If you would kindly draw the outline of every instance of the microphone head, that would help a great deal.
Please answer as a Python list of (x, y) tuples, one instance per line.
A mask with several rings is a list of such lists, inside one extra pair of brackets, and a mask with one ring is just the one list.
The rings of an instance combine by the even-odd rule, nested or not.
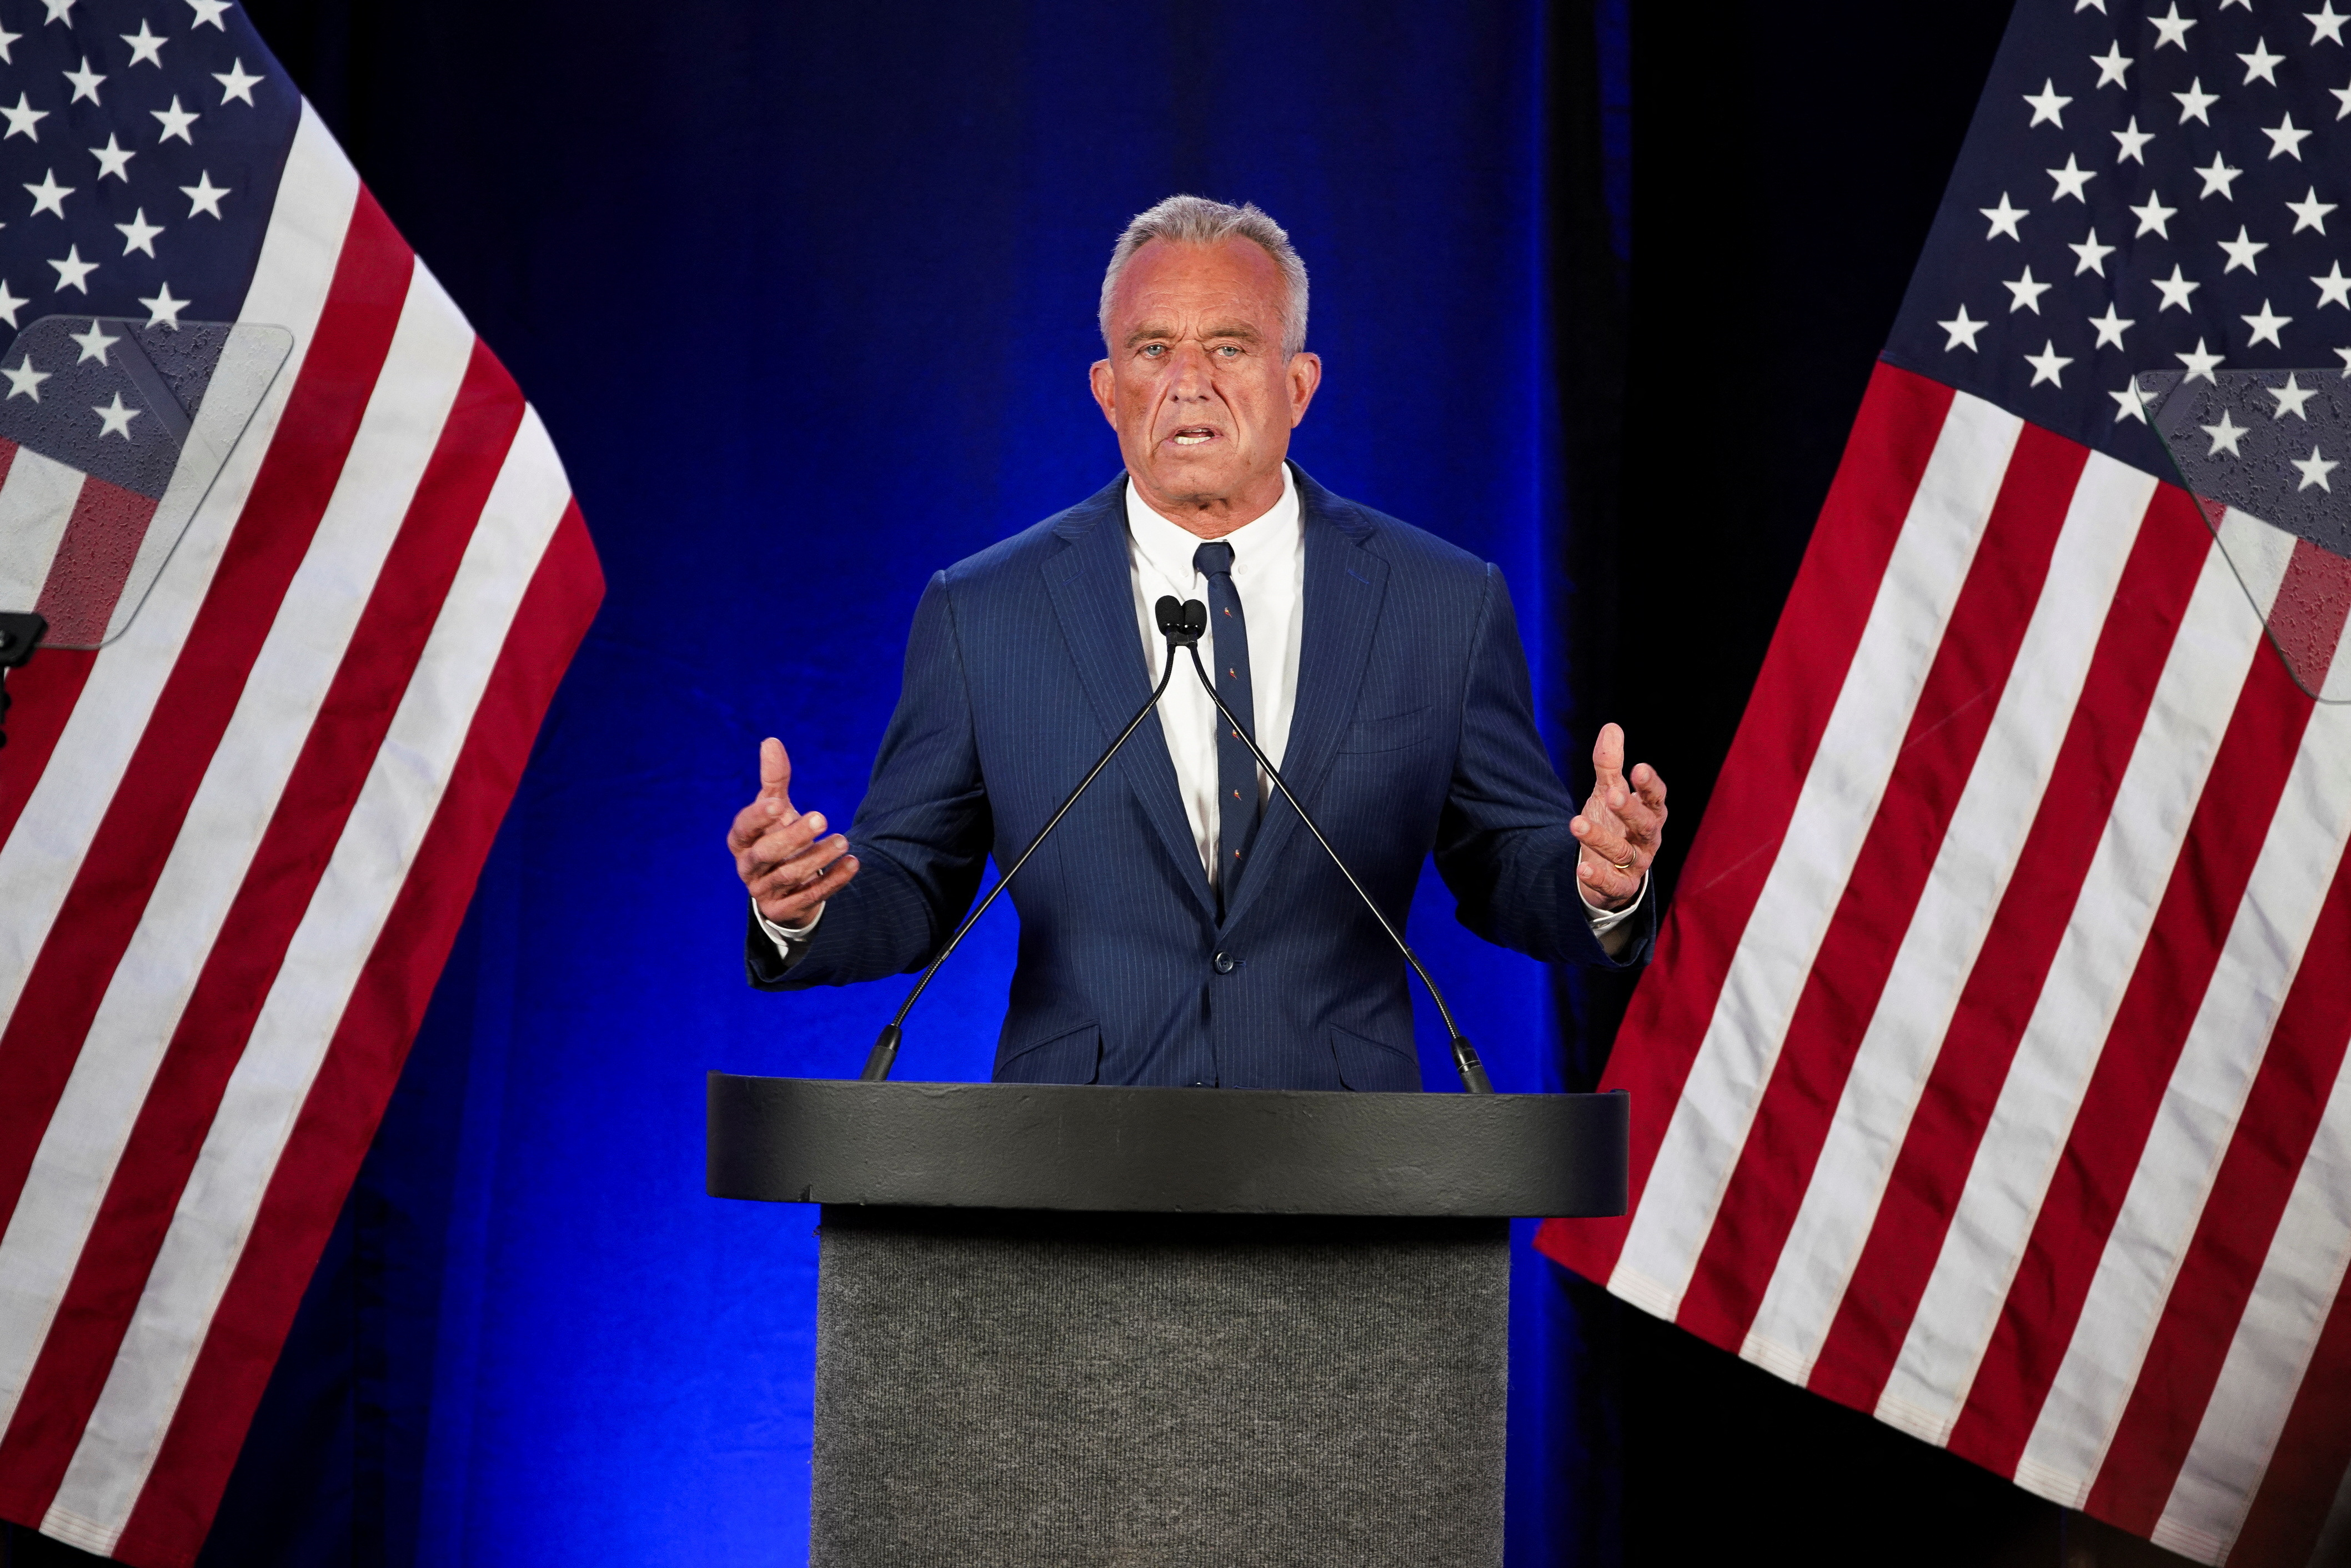
[(1182, 604), (1173, 596), (1163, 596), (1155, 602), (1155, 614), (1157, 626), (1163, 635), (1177, 646), (1187, 646), (1196, 643), (1207, 628), (1206, 607), (1198, 600)]

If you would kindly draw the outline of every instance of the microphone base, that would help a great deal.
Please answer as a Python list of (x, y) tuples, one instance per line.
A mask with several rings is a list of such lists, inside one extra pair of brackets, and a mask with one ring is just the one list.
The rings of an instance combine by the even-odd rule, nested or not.
[(1451, 1041), (1452, 1055), (1466, 1093), (1491, 1096), (1494, 1092), (1488, 1075), (1475, 1049), (1466, 1038), (1457, 1035)]
[(880, 1082), (888, 1080), (902, 1037), (902, 1030), (897, 1023), (884, 1025), (872, 1048), (861, 1075), (861, 1082)]

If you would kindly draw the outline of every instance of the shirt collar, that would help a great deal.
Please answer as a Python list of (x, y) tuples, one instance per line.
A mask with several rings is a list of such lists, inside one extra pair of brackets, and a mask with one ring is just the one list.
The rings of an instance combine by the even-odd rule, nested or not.
[[(1170, 585), (1188, 587), (1196, 576), (1192, 560), (1203, 540), (1144, 504), (1131, 479), (1124, 490), (1129, 535), (1150, 568)], [(1222, 538), (1235, 549), (1235, 575), (1243, 576), (1270, 565), (1286, 564), (1285, 548), (1294, 553), (1301, 525), (1301, 506), (1290, 464), (1282, 464), (1282, 494), (1267, 513)]]

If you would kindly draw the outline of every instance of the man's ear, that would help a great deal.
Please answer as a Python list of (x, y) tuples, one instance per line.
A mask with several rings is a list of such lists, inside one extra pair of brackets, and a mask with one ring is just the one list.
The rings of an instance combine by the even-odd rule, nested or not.
[(1290, 396), (1292, 428), (1301, 423), (1320, 383), (1322, 369), (1319, 356), (1303, 350), (1291, 356), (1286, 369), (1287, 387)]
[(1115, 429), (1116, 423), (1113, 379), (1110, 360), (1103, 358), (1093, 363), (1090, 369), (1089, 379), (1092, 393), (1107, 421)]

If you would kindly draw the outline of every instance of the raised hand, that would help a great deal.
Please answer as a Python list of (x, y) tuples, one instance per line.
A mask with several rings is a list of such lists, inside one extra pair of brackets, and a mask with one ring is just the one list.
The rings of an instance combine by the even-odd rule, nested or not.
[(1578, 859), (1578, 882), (1588, 903), (1604, 909), (1625, 909), (1637, 897), (1662, 841), (1662, 831), (1667, 816), (1667, 785), (1654, 769), (1643, 763), (1624, 774), (1625, 739), (1621, 727), (1612, 722), (1602, 727), (1593, 750), (1595, 781), (1593, 793), (1570, 826), (1582, 846)]
[(820, 813), (801, 814), (794, 808), (789, 798), (790, 762), (779, 740), (768, 738), (760, 744), (760, 788), (755, 799), (736, 815), (726, 841), (740, 877), (763, 917), (782, 926), (802, 926), (856, 876), (860, 865), (841, 835), (825, 836), (826, 820)]

